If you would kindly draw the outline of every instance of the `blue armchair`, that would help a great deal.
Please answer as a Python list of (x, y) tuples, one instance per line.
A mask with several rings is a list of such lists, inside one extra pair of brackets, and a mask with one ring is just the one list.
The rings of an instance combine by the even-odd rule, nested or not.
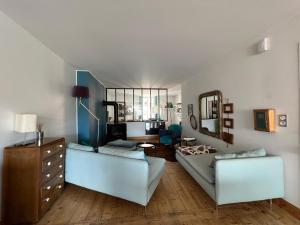
[(160, 143), (166, 145), (174, 145), (180, 142), (179, 138), (181, 138), (182, 127), (180, 125), (176, 124), (173, 124), (168, 127), (168, 130), (163, 130), (162, 128), (159, 132), (159, 135)]

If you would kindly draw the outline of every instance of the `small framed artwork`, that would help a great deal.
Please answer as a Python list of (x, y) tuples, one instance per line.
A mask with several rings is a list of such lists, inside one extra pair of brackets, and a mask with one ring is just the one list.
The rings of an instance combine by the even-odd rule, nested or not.
[(234, 111), (234, 107), (233, 103), (225, 103), (227, 104), (223, 104), (223, 112), (226, 113), (233, 113)]
[(233, 144), (233, 140), (234, 138), (233, 134), (227, 133), (228, 132), (224, 132), (223, 131), (222, 136), (223, 141), (229, 144)]
[(231, 118), (224, 118), (223, 120), (223, 124), (225, 125), (222, 125), (226, 128), (228, 128), (233, 129), (234, 127), (234, 120)]
[(188, 104), (188, 116), (194, 115), (193, 114), (193, 104)]

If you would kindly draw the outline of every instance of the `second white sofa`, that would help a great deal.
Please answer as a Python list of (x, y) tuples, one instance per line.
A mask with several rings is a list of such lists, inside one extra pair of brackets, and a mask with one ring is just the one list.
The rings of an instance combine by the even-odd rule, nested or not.
[(135, 159), (124, 157), (98, 153), (78, 150), (67, 148), (66, 155), (66, 167), (65, 181), (89, 189), (107, 194), (131, 201), (146, 206), (150, 200), (163, 174), (165, 167), (165, 160), (160, 158), (148, 157), (145, 159)]

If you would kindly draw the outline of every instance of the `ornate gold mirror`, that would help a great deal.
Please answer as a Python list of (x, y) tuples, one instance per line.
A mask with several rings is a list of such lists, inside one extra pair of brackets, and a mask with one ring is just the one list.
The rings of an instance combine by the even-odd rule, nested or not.
[(220, 91), (216, 90), (210, 92), (204, 93), (199, 96), (199, 131), (204, 134), (218, 138), (222, 139), (222, 123), (223, 119), (222, 94)]

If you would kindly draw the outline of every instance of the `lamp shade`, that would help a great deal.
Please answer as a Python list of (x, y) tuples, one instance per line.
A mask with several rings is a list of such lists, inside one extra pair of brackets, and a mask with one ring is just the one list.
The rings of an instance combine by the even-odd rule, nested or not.
[(36, 131), (37, 121), (37, 115), (35, 114), (16, 114), (15, 119), (15, 125), (14, 130), (21, 133), (34, 132)]
[(89, 91), (88, 87), (82, 86), (75, 86), (74, 85), (73, 90), (72, 96), (75, 97), (88, 98), (89, 96)]

